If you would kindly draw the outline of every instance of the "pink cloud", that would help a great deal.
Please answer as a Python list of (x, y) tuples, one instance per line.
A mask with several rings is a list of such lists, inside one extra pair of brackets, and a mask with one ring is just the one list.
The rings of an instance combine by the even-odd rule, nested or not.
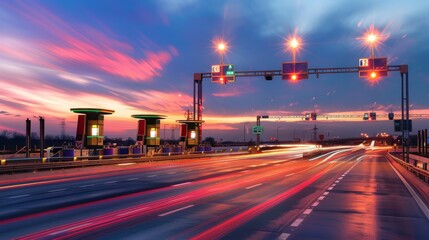
[[(150, 50), (144, 50), (136, 51), (130, 44), (119, 41), (103, 33), (96, 29), (86, 26), (78, 28), (68, 23), (42, 7), (32, 3), (30, 4), (21, 4), (17, 7), (14, 10), (26, 18), (33, 24), (49, 35), (49, 40), (38, 40), (38, 47), (42, 50), (38, 55), (42, 59), (50, 58), (51, 63), (62, 64), (65, 62), (71, 62), (80, 64), (103, 71), (107, 73), (136, 81), (149, 81), (154, 77), (159, 76), (165, 65), (171, 61), (172, 57), (178, 55), (177, 49), (172, 46), (168, 46), (164, 51), (152, 43), (146, 44), (151, 46)], [(2, 51), (3, 52), (21, 60), (28, 61), (32, 63), (38, 63), (38, 58), (28, 58), (24, 52), (17, 50)], [(143, 37), (144, 42), (149, 40)], [(139, 52), (142, 56), (136, 57)], [(155, 48), (159, 50), (151, 50)]]

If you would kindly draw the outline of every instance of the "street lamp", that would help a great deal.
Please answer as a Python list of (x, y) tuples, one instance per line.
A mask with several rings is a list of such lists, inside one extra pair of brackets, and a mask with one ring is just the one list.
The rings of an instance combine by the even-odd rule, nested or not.
[(218, 42), (217, 49), (221, 55), (221, 64), (225, 63), (224, 62), (224, 54), (227, 49), (227, 47), (226, 43), (222, 42), (220, 42), (219, 44)]
[(296, 53), (300, 46), (300, 41), (297, 37), (293, 37), (289, 39), (287, 44), (291, 50), (292, 51), (293, 59), (294, 64), (296, 61)]

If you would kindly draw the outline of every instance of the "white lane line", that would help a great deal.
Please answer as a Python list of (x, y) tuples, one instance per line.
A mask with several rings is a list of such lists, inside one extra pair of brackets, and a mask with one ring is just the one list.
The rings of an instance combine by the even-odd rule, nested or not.
[(175, 174), (177, 172), (170, 172), (167, 174)]
[(309, 215), (312, 211), (314, 209), (307, 209), (302, 213), (305, 215)]
[(321, 196), (317, 199), (320, 201), (324, 199), (325, 197), (326, 196)]
[(260, 186), (261, 185), (263, 184), (261, 183), (257, 184), (244, 188), (246, 189), (249, 189)]
[(321, 195), (324, 195), (325, 196), (329, 194), (330, 193), (326, 191)]
[(140, 178), (135, 177), (137, 178), (132, 178), (126, 179), (129, 181), (131, 181), (139, 179)]
[(314, 207), (315, 207), (319, 205), (319, 201), (314, 202), (311, 206)]
[(82, 188), (94, 186), (96, 185), (94, 184), (89, 184), (80, 186), (78, 187)]
[(291, 176), (295, 174), (296, 173), (292, 173), (285, 175), (285, 177)]
[(68, 231), (73, 230), (77, 228), (83, 227), (91, 224), (89, 223), (85, 223), (87, 224), (84, 224), (77, 226), (62, 230), (48, 234), (51, 236), (63, 233)]
[(386, 157), (386, 160), (392, 168), (403, 183), (406, 187), (418, 205), (422, 211), (425, 215), (428, 220), (429, 218), (429, 210), (425, 203), (423, 202), (419, 196), (414, 190), (411, 186), (405, 179), (394, 167)]
[(150, 175), (146, 177), (148, 177), (149, 178), (158, 176), (156, 175)]
[(149, 207), (143, 207), (145, 208), (138, 209), (131, 211), (120, 214), (117, 216), (123, 216), (131, 214), (137, 212), (142, 211), (148, 208)]
[(8, 197), (9, 199), (20, 198), (30, 196), (30, 194), (22, 194), (24, 195), (19, 195)]
[(122, 163), (120, 164), (116, 164), (119, 166), (124, 166), (133, 165), (137, 163)]
[(276, 239), (281, 240), (287, 240), (290, 235), (291, 234), (285, 233), (283, 233)]
[(176, 187), (189, 184), (193, 182), (186, 182), (182, 183), (173, 185), (171, 186)]
[(332, 190), (333, 188), (334, 187), (329, 187), (328, 190)]
[(245, 171), (241, 171), (241, 173), (245, 173), (250, 171), (248, 170), (243, 170)]
[(51, 193), (55, 192), (64, 191), (68, 189), (66, 188), (62, 188), (64, 189), (58, 189), (47, 191)]
[(166, 216), (170, 214), (174, 213), (190, 208), (194, 206), (195, 205), (190, 205), (177, 209), (164, 213), (157, 215), (161, 217)]
[(116, 183), (119, 181), (108, 181), (110, 182), (105, 182), (105, 184), (109, 184)]
[(331, 187), (335, 187), (337, 185), (335, 183), (331, 185)]
[(297, 219), (289, 226), (293, 227), (297, 227), (302, 223), (304, 219), (300, 218), (298, 219)]
[(339, 180), (336, 180), (335, 183), (339, 183)]
[(344, 179), (343, 178), (343, 177), (339, 177), (338, 180)]

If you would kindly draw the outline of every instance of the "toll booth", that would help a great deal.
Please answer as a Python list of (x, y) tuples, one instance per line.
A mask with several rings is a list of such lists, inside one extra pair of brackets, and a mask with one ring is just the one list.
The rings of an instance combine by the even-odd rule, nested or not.
[(130, 116), (137, 119), (139, 119), (138, 124), (136, 145), (151, 147), (156, 147), (160, 145), (160, 120), (166, 118), (166, 116), (162, 115), (139, 114), (134, 115)]
[(201, 126), (204, 121), (200, 120), (178, 120), (175, 122), (181, 123), (181, 128), (180, 135), (181, 139), (180, 141), (185, 143), (186, 147), (189, 147), (198, 146), (201, 141), (201, 139), (199, 139)]
[(83, 148), (91, 148), (95, 149), (98, 148), (102, 148), (104, 144), (104, 115), (109, 115), (114, 113), (116, 111), (107, 109), (89, 108), (71, 108), (70, 110), (75, 113), (79, 113), (78, 119), (76, 137), (76, 148), (82, 149)]

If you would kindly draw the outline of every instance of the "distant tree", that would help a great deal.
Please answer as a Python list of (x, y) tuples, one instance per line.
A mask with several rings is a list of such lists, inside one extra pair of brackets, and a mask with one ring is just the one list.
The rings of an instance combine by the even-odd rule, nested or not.
[(204, 141), (206, 143), (212, 146), (216, 145), (215, 144), (215, 139), (212, 137), (206, 137)]

